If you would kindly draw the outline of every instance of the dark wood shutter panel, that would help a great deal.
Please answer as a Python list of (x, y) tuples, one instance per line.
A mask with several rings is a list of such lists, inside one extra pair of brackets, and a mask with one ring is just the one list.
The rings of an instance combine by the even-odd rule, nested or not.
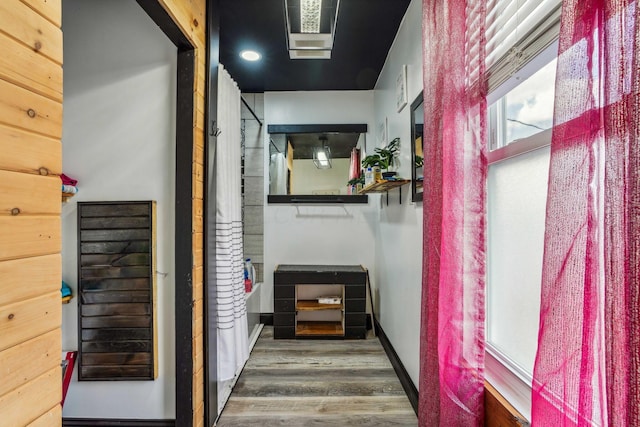
[(79, 380), (154, 380), (157, 376), (156, 279), (156, 204), (152, 201), (135, 202), (78, 202), (78, 211), (79, 355)]

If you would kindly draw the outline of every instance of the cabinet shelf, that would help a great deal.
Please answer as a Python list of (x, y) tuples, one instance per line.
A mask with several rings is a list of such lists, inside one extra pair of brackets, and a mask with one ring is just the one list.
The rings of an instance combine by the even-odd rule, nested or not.
[(344, 329), (341, 321), (297, 321), (295, 336), (344, 336)]
[(399, 180), (379, 180), (374, 183), (367, 186), (361, 189), (357, 194), (378, 193), (383, 193), (395, 188), (397, 188), (409, 183), (411, 180)]
[(301, 311), (309, 311), (330, 310), (340, 310), (343, 308), (342, 304), (325, 304), (312, 300), (298, 300), (296, 306), (296, 310)]
[(72, 193), (62, 192), (62, 202), (67, 202), (69, 198), (73, 197), (77, 193)]

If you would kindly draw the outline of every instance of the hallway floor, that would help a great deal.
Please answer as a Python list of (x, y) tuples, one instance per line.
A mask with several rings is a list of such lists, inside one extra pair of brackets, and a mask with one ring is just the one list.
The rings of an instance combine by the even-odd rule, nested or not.
[(401, 385), (378, 339), (340, 341), (336, 340), (273, 340), (273, 327), (265, 327), (234, 389), (217, 425), (222, 426), (262, 427), (277, 426), (386, 426), (417, 426), (417, 418)]

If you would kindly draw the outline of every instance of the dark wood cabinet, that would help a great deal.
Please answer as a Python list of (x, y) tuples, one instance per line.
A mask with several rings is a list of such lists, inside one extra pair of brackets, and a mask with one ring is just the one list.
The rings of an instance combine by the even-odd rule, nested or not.
[[(360, 266), (310, 265), (279, 265), (274, 272), (274, 338), (282, 339), (328, 337), (335, 338), (366, 338), (366, 270)], [(317, 302), (319, 296), (337, 296), (341, 302), (335, 304), (325, 304)]]
[(78, 202), (78, 225), (79, 339), (78, 380), (153, 380), (157, 374), (157, 350), (155, 304), (155, 202)]

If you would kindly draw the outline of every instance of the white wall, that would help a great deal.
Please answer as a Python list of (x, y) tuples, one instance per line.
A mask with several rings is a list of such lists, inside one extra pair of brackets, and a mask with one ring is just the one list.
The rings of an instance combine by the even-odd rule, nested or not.
[[(422, 240), (423, 230), (422, 221), (423, 211), (421, 202), (411, 203), (411, 187), (407, 185), (402, 188), (402, 205), (398, 204), (400, 193), (396, 189), (389, 193), (389, 205), (383, 205), (375, 232), (377, 253), (374, 265), (377, 279), (375, 289), (377, 309), (376, 316), (417, 388), (419, 374), (421, 277), (422, 271)], [(385, 63), (374, 92), (376, 127), (386, 119), (388, 126), (388, 141), (400, 136), (400, 161), (399, 174), (405, 178), (411, 178), (411, 152), (410, 105), (422, 89), (421, 0), (412, 0)], [(408, 103), (398, 114), (395, 99), (396, 80), (403, 64), (407, 64)]]
[[(264, 277), (261, 312), (273, 312), (273, 269), (279, 264), (361, 264), (370, 269), (374, 268), (375, 252), (375, 231), (377, 227), (379, 195), (370, 195), (368, 204), (322, 205), (289, 205), (265, 203), (264, 216)], [(274, 124), (357, 124), (364, 123), (368, 125), (367, 145), (369, 145), (373, 134), (373, 91), (325, 91), (321, 92), (265, 92), (265, 125)], [(268, 171), (268, 150), (264, 150), (265, 171)], [(268, 179), (265, 179), (265, 194), (268, 194)], [(269, 144), (268, 135), (265, 131), (265, 147)]]
[[(77, 369), (70, 385), (63, 411), (64, 417), (132, 418), (171, 419), (175, 417), (174, 282), (175, 129), (176, 48), (133, 0), (63, 0), (64, 59), (64, 83), (63, 168), (65, 173), (79, 180), (80, 192), (62, 207), (63, 251), (63, 279), (71, 285), (77, 296), (77, 201), (157, 200), (157, 270), (168, 275), (157, 275), (157, 295), (159, 374), (155, 381), (77, 381)], [(78, 348), (76, 298), (63, 309), (63, 350), (74, 350)]]
[(292, 183), (292, 194), (347, 194), (347, 185), (349, 178), (350, 159), (344, 159), (331, 159), (332, 167), (327, 169), (318, 169), (312, 159), (301, 159), (293, 160), (293, 171), (291, 175)]

